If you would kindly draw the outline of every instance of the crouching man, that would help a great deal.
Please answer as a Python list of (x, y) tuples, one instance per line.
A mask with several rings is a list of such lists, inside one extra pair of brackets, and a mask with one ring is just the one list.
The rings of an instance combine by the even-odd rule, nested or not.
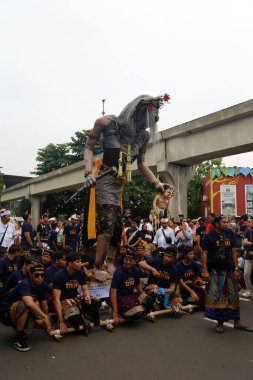
[(148, 285), (147, 289), (151, 285), (156, 285), (159, 289), (160, 296), (160, 300), (159, 305), (160, 309), (164, 309), (171, 306), (174, 312), (175, 316), (181, 316), (181, 310), (182, 298), (176, 293), (176, 289), (178, 278), (177, 270), (174, 264), (175, 256), (175, 252), (173, 247), (168, 247), (161, 253), (160, 257), (155, 257), (146, 261), (139, 262), (139, 267), (150, 272), (150, 275), (148, 281)]
[[(67, 333), (67, 324), (78, 330), (80, 326), (83, 326), (83, 333), (87, 336), (90, 328), (90, 324), (84, 318), (92, 319), (95, 325), (100, 325), (99, 311), (100, 305), (100, 301), (96, 299), (91, 299), (86, 276), (82, 267), (81, 256), (77, 253), (69, 253), (66, 257), (67, 266), (57, 271), (53, 278), (53, 300), (59, 323), (59, 328), (62, 334)], [(78, 288), (81, 288), (83, 295), (83, 300), (78, 295)]]
[(153, 305), (151, 299), (144, 293), (140, 283), (140, 272), (136, 266), (137, 257), (135, 253), (129, 250), (128, 249), (124, 257), (124, 263), (118, 267), (114, 273), (110, 291), (110, 298), (113, 311), (114, 321), (115, 325), (120, 322), (120, 316), (127, 319), (134, 320), (140, 319), (150, 311)]
[(20, 351), (29, 351), (30, 349), (26, 341), (24, 331), (31, 319), (33, 319), (37, 325), (46, 329), (48, 333), (51, 331), (51, 323), (48, 314), (48, 308), (47, 299), (48, 297), (47, 286), (44, 281), (44, 267), (38, 264), (30, 268), (30, 277), (23, 280), (14, 288), (10, 292), (6, 298), (4, 298), (0, 305), (0, 319), (2, 323), (8, 326), (13, 326), (16, 332), (16, 338), (13, 347)]
[(200, 266), (194, 259), (194, 254), (193, 247), (185, 245), (181, 245), (182, 253), (182, 259), (176, 265), (178, 273), (181, 292), (184, 304), (192, 303), (198, 306), (202, 309), (204, 308), (205, 292), (205, 284), (206, 284), (202, 278), (202, 270)]

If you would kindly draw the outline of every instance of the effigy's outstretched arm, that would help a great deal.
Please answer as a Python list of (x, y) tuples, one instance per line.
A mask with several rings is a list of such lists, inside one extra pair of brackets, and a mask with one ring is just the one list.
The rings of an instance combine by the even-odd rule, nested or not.
[(98, 119), (97, 119), (84, 147), (84, 171), (86, 179), (85, 186), (85, 187), (89, 187), (95, 184), (96, 183), (96, 179), (94, 175), (92, 174), (93, 160), (93, 151), (95, 146), (98, 141), (100, 136), (103, 131), (104, 128), (108, 125), (110, 121), (107, 117), (102, 117)]
[(137, 162), (138, 168), (141, 174), (142, 174), (147, 178), (148, 182), (155, 185), (157, 191), (158, 190), (162, 190), (163, 192), (163, 186), (162, 182), (158, 180), (150, 169), (145, 162), (145, 154), (144, 152), (140, 152), (139, 156), (138, 154)]

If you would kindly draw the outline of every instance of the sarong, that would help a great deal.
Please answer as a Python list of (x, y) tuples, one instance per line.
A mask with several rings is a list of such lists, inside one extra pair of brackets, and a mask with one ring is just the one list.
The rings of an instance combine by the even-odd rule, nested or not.
[(139, 298), (142, 296), (143, 299), (143, 295), (140, 295), (137, 293), (132, 293), (134, 294), (118, 296), (117, 298), (118, 308), (118, 310), (119, 314), (126, 318), (133, 319), (140, 318), (144, 315), (145, 311), (142, 305), (141, 306), (142, 299)]
[(216, 271), (212, 269), (209, 283), (206, 289), (205, 306), (205, 316), (210, 319), (217, 320), (220, 324), (230, 320), (240, 320), (239, 299), (239, 295), (236, 280), (235, 282), (233, 271)]
[(122, 233), (123, 227), (122, 216), (122, 212), (120, 206), (108, 204), (105, 204), (101, 205), (97, 204), (96, 208), (97, 210), (97, 216), (98, 234), (105, 233), (106, 233), (110, 234), (113, 238), (113, 242), (115, 242), (115, 244), (119, 244), (121, 240)]
[(65, 321), (67, 321), (70, 317), (78, 315), (80, 315), (80, 310), (75, 300), (73, 299), (68, 299), (61, 301), (62, 310), (62, 314)]
[(186, 292), (181, 286), (181, 294), (184, 301), (184, 303), (188, 304), (188, 303), (200, 306), (200, 307), (204, 307), (205, 301), (205, 285), (188, 284), (187, 282), (187, 286), (193, 290), (197, 295), (199, 299), (198, 301), (193, 301), (191, 298), (191, 297), (188, 292)]

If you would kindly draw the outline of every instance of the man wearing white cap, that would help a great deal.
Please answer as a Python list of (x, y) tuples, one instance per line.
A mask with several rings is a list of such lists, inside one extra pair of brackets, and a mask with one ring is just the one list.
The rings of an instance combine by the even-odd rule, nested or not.
[(168, 227), (168, 219), (166, 218), (162, 218), (161, 221), (161, 226), (157, 231), (155, 235), (153, 243), (155, 246), (159, 248), (160, 247), (166, 248), (174, 244), (175, 238), (175, 234), (172, 228)]
[(15, 226), (10, 222), (10, 218), (11, 212), (8, 210), (4, 210), (0, 215), (1, 216), (0, 225), (0, 247), (7, 247), (7, 248), (13, 244), (14, 244), (14, 241), (16, 234)]

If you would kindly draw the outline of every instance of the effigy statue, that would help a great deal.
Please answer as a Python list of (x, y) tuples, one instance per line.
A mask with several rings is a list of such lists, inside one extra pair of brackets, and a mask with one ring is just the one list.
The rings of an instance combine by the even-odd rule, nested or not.
[[(126, 181), (131, 181), (131, 165), (136, 159), (140, 173), (144, 175), (150, 183), (154, 183), (156, 190), (164, 191), (164, 184), (158, 179), (154, 175), (145, 162), (145, 156), (147, 148), (151, 135), (155, 130), (156, 124), (159, 119), (159, 111), (162, 106), (169, 101), (170, 96), (166, 94), (162, 96), (153, 97), (148, 95), (140, 95), (129, 103), (118, 116), (112, 115), (106, 115), (96, 120), (94, 126), (86, 143), (84, 150), (85, 180), (85, 188), (95, 187), (96, 217), (96, 223), (98, 227), (97, 234), (97, 241), (95, 265), (94, 272), (98, 280), (101, 276), (101, 267), (106, 253), (120, 245), (123, 225), (122, 218), (121, 200), (124, 183)], [(103, 148), (104, 152), (102, 161), (99, 163), (97, 173), (99, 180), (96, 180), (96, 176), (92, 173), (93, 159), (93, 150), (100, 137), (102, 137)], [(102, 172), (110, 173), (101, 177)]]
[(153, 226), (154, 231), (155, 231), (159, 228), (160, 224), (160, 219), (163, 218), (169, 218), (170, 214), (170, 201), (174, 194), (174, 189), (171, 185), (165, 184), (163, 186), (163, 190), (158, 189), (157, 191), (158, 193), (155, 197), (153, 201), (153, 207), (150, 213), (150, 214), (149, 218)]

